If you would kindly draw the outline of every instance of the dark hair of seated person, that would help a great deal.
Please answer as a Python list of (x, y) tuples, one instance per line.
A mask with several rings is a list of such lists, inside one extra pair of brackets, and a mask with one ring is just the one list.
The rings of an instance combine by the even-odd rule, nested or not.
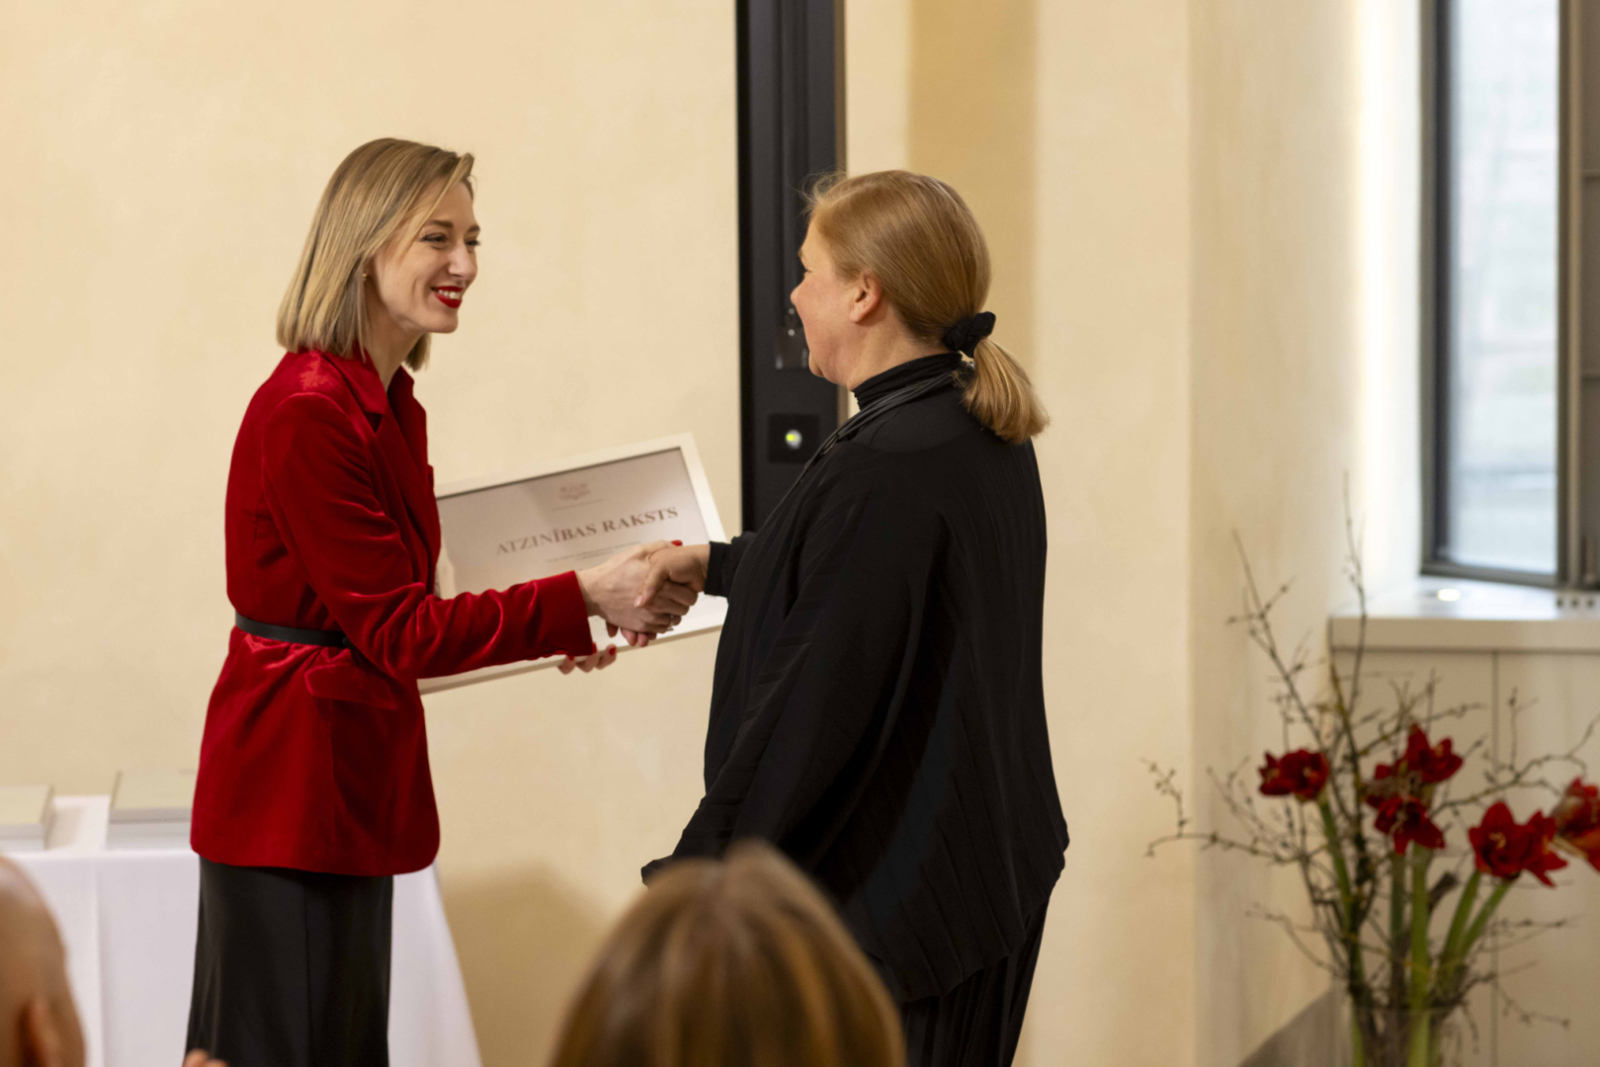
[(677, 862), (652, 879), (649, 890), (614, 927), (571, 1004), (551, 1063), (553, 1067), (902, 1067), (905, 1061), (900, 1017), (875, 971), (823, 897), (799, 871), (769, 845), (751, 842), (735, 845), (723, 860), (690, 859)]

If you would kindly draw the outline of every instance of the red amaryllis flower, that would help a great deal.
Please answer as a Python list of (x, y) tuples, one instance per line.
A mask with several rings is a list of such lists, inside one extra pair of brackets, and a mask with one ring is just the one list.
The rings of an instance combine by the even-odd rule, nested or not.
[(1404, 854), (1409, 844), (1414, 840), (1419, 846), (1433, 850), (1443, 849), (1445, 842), (1443, 831), (1431, 818), (1427, 804), (1419, 798), (1399, 795), (1385, 797), (1368, 796), (1367, 802), (1378, 811), (1373, 825), (1379, 832), (1392, 836), (1395, 854)]
[(1583, 855), (1592, 866), (1600, 871), (1600, 787), (1584, 784), (1581, 778), (1576, 778), (1571, 784), (1551, 814), (1557, 833), (1557, 842), (1575, 852)]
[(1525, 871), (1532, 874), (1547, 886), (1553, 885), (1546, 872), (1566, 867), (1567, 862), (1550, 849), (1557, 832), (1555, 820), (1537, 812), (1523, 825), (1518, 825), (1505, 802), (1497, 802), (1487, 810), (1479, 826), (1468, 831), (1475, 854), (1477, 868), (1484, 873), (1509, 882)]
[(1408, 779), (1395, 776), (1396, 766), (1389, 764), (1377, 764), (1373, 776), (1365, 784), (1365, 799), (1370, 806), (1377, 808), (1381, 806), (1382, 800), (1391, 797), (1406, 795), (1408, 791)]
[(1312, 802), (1318, 799), (1329, 777), (1330, 769), (1327, 758), (1321, 753), (1303, 749), (1290, 752), (1280, 759), (1265, 753), (1266, 764), (1258, 769), (1262, 779), (1260, 790), (1266, 796), (1280, 796), (1293, 795), (1303, 802)]
[(1424, 784), (1436, 784), (1447, 780), (1460, 770), (1464, 762), (1462, 757), (1454, 753), (1452, 739), (1446, 738), (1436, 746), (1430, 745), (1428, 737), (1422, 728), (1414, 726), (1409, 734), (1406, 752), (1404, 759), (1409, 770), (1416, 774)]
[(1453, 741), (1446, 738), (1436, 746), (1431, 745), (1425, 731), (1419, 726), (1413, 726), (1409, 734), (1406, 749), (1398, 764), (1377, 764), (1374, 774), (1374, 782), (1410, 775), (1418, 786), (1434, 785), (1447, 780), (1460, 770), (1464, 759), (1453, 752)]

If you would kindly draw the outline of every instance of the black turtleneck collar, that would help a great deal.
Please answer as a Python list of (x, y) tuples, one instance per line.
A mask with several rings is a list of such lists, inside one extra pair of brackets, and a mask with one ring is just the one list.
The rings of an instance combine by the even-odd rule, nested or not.
[(865, 408), (876, 400), (906, 386), (912, 385), (939, 375), (949, 375), (960, 368), (964, 360), (960, 353), (941, 353), (907, 361), (897, 365), (859, 384), (853, 391), (860, 407)]

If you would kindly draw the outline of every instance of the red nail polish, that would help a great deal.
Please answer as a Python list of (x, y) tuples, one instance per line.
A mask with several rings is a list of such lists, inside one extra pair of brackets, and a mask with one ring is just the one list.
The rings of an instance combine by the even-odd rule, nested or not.
[(670, 543), (675, 546), (681, 547), (684, 543), (680, 540), (674, 540)]

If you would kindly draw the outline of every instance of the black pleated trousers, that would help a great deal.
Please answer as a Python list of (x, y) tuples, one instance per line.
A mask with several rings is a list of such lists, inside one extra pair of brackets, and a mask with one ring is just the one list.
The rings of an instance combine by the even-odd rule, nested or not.
[(1024, 941), (1013, 954), (968, 977), (946, 994), (901, 1004), (909, 1067), (1010, 1067), (1015, 1055), (1044, 930), (1047, 903), (1028, 919)]
[(204, 1048), (233, 1067), (386, 1067), (393, 877), (360, 877), (274, 868), (236, 867), (202, 859), (198, 934), (187, 1049)]

